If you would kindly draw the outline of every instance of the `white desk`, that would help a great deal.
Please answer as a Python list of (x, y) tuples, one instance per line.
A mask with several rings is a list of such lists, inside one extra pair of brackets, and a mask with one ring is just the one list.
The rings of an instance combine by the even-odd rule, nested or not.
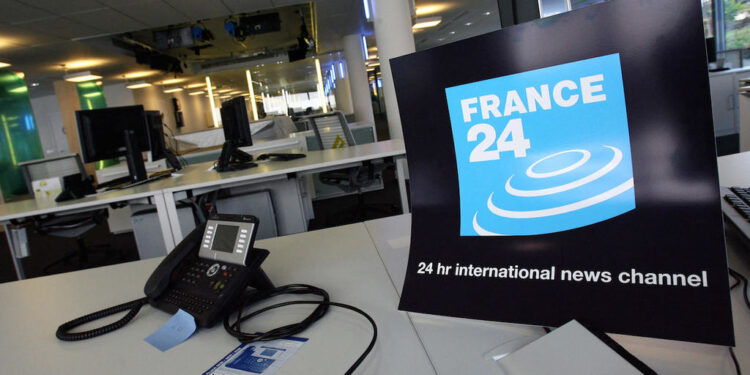
[(30, 200), (8, 203), (0, 206), (0, 223), (5, 223), (7, 239), (18, 277), (23, 280), (24, 275), (20, 260), (15, 257), (15, 245), (10, 233), (8, 225), (9, 220), (51, 213), (63, 213), (88, 208), (105, 207), (111, 203), (151, 198), (156, 207), (161, 231), (163, 235), (166, 249), (172, 249), (184, 237), (177, 219), (176, 196), (189, 190), (202, 189), (214, 189), (249, 184), (283, 178), (293, 174), (302, 175), (358, 165), (364, 161), (393, 156), (396, 160), (397, 176), (402, 206), (408, 212), (408, 206), (404, 174), (405, 162), (405, 147), (402, 140), (391, 140), (332, 150), (307, 151), (307, 157), (285, 162), (277, 161), (263, 162), (257, 167), (240, 171), (217, 173), (209, 170), (213, 162), (202, 163), (188, 166), (171, 177), (130, 188), (102, 193), (81, 199), (58, 203), (53, 200)]
[(110, 191), (88, 196), (80, 199), (57, 203), (52, 199), (32, 199), (7, 203), (0, 206), (0, 223), (5, 224), (5, 231), (17, 276), (21, 279), (25, 278), (20, 259), (15, 256), (17, 243), (12, 239), (9, 221), (44, 214), (61, 213), (67, 213), (90, 209), (103, 208), (112, 203), (133, 201), (151, 198), (156, 205), (160, 221), (167, 224), (161, 226), (162, 232), (171, 241), (169, 222), (167, 216), (166, 206), (164, 204), (162, 190), (169, 184), (170, 178), (166, 178), (155, 182), (141, 185), (126, 189)]
[[(405, 147), (403, 140), (390, 140), (337, 149), (310, 151), (306, 152), (307, 157), (288, 161), (261, 163), (256, 167), (240, 171), (217, 173), (208, 171), (214, 162), (203, 163), (189, 166), (180, 172), (181, 176), (171, 180), (171, 185), (163, 190), (164, 200), (170, 223), (174, 244), (178, 243), (184, 236), (177, 221), (176, 203), (177, 195), (189, 190), (202, 189), (206, 188), (213, 189), (234, 186), (278, 178), (284, 178), (288, 175), (295, 175), (299, 176), (358, 165), (364, 161), (388, 157), (396, 157), (397, 178), (399, 186), (402, 207), (407, 211), (406, 187), (403, 170), (404, 166)], [(174, 245), (166, 247), (171, 249)]]
[[(520, 337), (542, 335), (544, 331), (539, 327), (455, 318), (413, 313), (408, 314), (438, 374), (498, 374), (495, 365), (482, 357), (488, 352), (506, 342)], [(619, 335), (611, 335), (615, 340), (661, 375), (676, 374), (685, 375), (734, 374), (734, 369), (726, 347)], [(410, 214), (365, 222), (365, 224), (387, 270), (394, 286), (399, 293), (402, 289), (407, 265), (411, 225)], [(745, 307), (739, 287), (731, 292), (737, 346), (735, 350), (743, 370), (750, 370), (750, 311)], [(747, 252), (738, 242), (729, 240), (728, 244), (731, 266), (744, 275), (750, 276), (750, 259)]]
[[(105, 307), (142, 297), (144, 282), (161, 259), (141, 261), (9, 283), (0, 285), (0, 338), (0, 360), (4, 374), (200, 374), (240, 344), (225, 332), (221, 324), (209, 329), (200, 330), (189, 340), (163, 353), (142, 340), (165, 322), (169, 315), (146, 305), (136, 318), (120, 330), (94, 339), (77, 342), (60, 342), (53, 336), (58, 325), (76, 317)], [(433, 369), (406, 314), (396, 310), (398, 299), (364, 225), (360, 223), (340, 227), (259, 241), (256, 246), (269, 249), (271, 254), (263, 266), (274, 284), (307, 283), (326, 289), (334, 301), (355, 305), (371, 315), (378, 325), (378, 342), (355, 374), (435, 374)], [(310, 339), (277, 374), (342, 374), (368, 345), (372, 332), (369, 322), (356, 313), (333, 307), (324, 318), (299, 335)], [(310, 306), (290, 306), (247, 322), (244, 328), (262, 330), (302, 319), (311, 310)]]

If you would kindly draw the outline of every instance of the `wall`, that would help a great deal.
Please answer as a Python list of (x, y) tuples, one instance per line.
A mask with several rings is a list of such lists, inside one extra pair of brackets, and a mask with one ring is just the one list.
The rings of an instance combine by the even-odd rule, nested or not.
[[(146, 110), (160, 110), (164, 115), (164, 123), (177, 134), (194, 132), (207, 129), (212, 125), (208, 99), (203, 95), (190, 96), (184, 91), (171, 94), (166, 94), (162, 93), (163, 87), (153, 86), (131, 91), (136, 104), (142, 104)], [(184, 128), (176, 129), (175, 122), (175, 113), (172, 102), (172, 98), (178, 98), (183, 117)]]
[(54, 94), (30, 99), (33, 112), (37, 125), (40, 139), (45, 157), (53, 157), (70, 153), (66, 137), (64, 131), (60, 110), (57, 99)]

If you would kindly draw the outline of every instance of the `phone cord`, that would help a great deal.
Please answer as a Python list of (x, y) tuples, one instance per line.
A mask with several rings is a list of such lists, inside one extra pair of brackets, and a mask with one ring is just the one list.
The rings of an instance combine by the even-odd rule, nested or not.
[[(56, 336), (59, 340), (66, 341), (75, 341), (88, 339), (102, 335), (116, 330), (124, 326), (137, 315), (140, 309), (149, 301), (147, 296), (139, 299), (111, 307), (89, 314), (83, 316), (67, 322), (59, 326), (56, 332)], [(104, 326), (86, 331), (74, 333), (69, 333), (70, 330), (86, 323), (106, 317), (126, 310), (130, 310), (126, 315), (117, 321)]]

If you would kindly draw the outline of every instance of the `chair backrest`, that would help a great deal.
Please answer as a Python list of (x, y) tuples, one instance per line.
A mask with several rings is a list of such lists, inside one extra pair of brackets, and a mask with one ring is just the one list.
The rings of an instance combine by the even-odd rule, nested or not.
[(308, 116), (304, 118), (309, 120), (321, 149), (341, 148), (356, 145), (354, 139), (343, 114), (338, 111), (333, 112)]
[(29, 192), (33, 192), (32, 183), (33, 181), (56, 177), (64, 177), (80, 173), (83, 179), (86, 174), (81, 160), (78, 154), (70, 154), (62, 156), (50, 158), (40, 159), (19, 163), (19, 166), (23, 173)]
[(277, 138), (287, 138), (290, 134), (298, 131), (297, 128), (292, 120), (289, 116), (275, 116), (273, 119), (274, 123), (274, 127), (276, 131)]

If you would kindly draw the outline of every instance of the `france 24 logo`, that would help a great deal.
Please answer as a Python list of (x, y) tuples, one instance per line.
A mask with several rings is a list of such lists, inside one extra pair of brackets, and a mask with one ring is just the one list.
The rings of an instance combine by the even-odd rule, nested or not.
[(634, 185), (627, 117), (619, 53), (451, 87), (446, 89), (459, 178), (461, 226), (461, 236), (494, 235), (533, 235), (557, 232), (586, 226), (618, 216), (635, 208)]

